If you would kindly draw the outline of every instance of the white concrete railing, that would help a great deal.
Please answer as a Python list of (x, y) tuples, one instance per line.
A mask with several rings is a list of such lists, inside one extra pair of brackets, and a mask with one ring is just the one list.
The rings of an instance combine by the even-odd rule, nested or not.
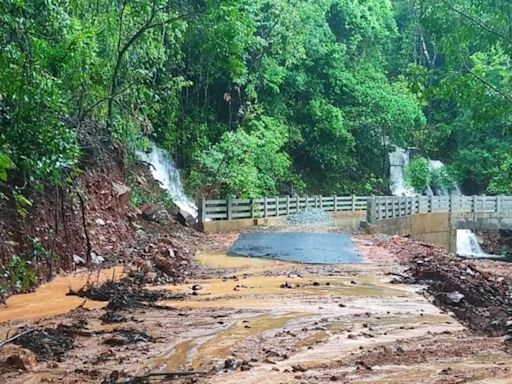
[(422, 196), (418, 195), (413, 197), (379, 196), (375, 196), (368, 199), (367, 214), (367, 219), (369, 223), (373, 223), (379, 220), (395, 218), (420, 213), (447, 212), (486, 212), (503, 213), (508, 212), (512, 213), (512, 196), (464, 196), (460, 195), (442, 196)]
[(252, 218), (262, 218), (269, 217), (284, 216), (298, 212), (308, 208), (316, 208), (331, 212), (344, 211), (366, 211), (368, 196), (351, 196), (333, 196), (329, 197), (317, 196), (304, 196), (306, 197), (293, 196), (251, 199), (236, 199), (214, 200), (199, 199), (198, 203), (199, 213), (199, 222), (203, 223), (209, 220), (230, 220)]

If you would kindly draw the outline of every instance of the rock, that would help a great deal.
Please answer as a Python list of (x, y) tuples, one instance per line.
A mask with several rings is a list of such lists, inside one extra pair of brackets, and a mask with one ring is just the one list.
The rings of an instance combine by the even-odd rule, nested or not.
[(163, 257), (159, 256), (155, 256), (154, 259), (154, 263), (156, 267), (157, 268), (165, 274), (169, 276), (171, 276), (175, 275), (176, 269), (172, 263), (170, 261)]
[(93, 251), (91, 254), (91, 259), (92, 263), (98, 265), (102, 264), (105, 260), (105, 258), (99, 255), (96, 255)]
[(329, 214), (325, 212), (321, 209), (313, 208), (309, 208), (305, 210), (292, 215), (288, 216), (288, 223), (293, 224), (316, 224), (329, 223), (333, 221), (333, 218)]
[(141, 208), (142, 216), (145, 220), (150, 221), (155, 221), (157, 222), (162, 220), (163, 216), (167, 216), (168, 218), (168, 215), (163, 205), (159, 204), (146, 204), (142, 207)]
[(291, 367), (293, 372), (305, 372), (307, 371), (307, 367), (306, 369), (302, 364), (298, 364), (296, 365), (292, 365), (292, 367)]
[(86, 261), (81, 257), (75, 254), (72, 255), (73, 261), (76, 265), (85, 265), (86, 263)]
[(0, 364), (8, 368), (15, 370), (31, 371), (37, 366), (36, 355), (31, 351), (12, 344), (8, 344), (3, 347), (0, 352)]
[(181, 209), (180, 209), (177, 214), (177, 219), (181, 224), (186, 226), (191, 227), (195, 224), (196, 220), (194, 216), (187, 212)]
[(101, 226), (105, 226), (106, 224), (106, 223), (103, 219), (99, 218), (98, 217), (95, 221), (96, 224)]
[(202, 289), (204, 288), (200, 285), (196, 284), (192, 286), (192, 290), (195, 291), (197, 291)]
[(113, 181), (112, 184), (113, 189), (118, 199), (120, 206), (124, 207), (128, 204), (130, 197), (130, 193), (131, 189), (127, 186), (124, 183), (120, 182)]
[(280, 285), (280, 288), (285, 289), (291, 289), (292, 287), (288, 282), (287, 280), (285, 283)]
[(440, 375), (448, 375), (452, 373), (452, 369), (449, 367), (448, 367), (444, 369), (439, 372)]
[(224, 363), (224, 369), (232, 369), (236, 368), (236, 363), (235, 359), (229, 358), (230, 359), (226, 359)]
[(447, 294), (446, 297), (450, 303), (454, 304), (458, 304), (464, 297), (464, 295), (457, 291), (455, 291)]

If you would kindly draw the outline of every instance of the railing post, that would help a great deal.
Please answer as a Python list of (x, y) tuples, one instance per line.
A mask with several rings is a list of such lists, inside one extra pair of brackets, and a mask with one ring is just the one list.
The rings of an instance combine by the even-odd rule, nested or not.
[(453, 197), (450, 193), (449, 198), (448, 205), (449, 203), (448, 211), (450, 214), (453, 210)]
[(295, 213), (298, 213), (300, 210), (300, 196), (297, 195), (296, 198), (296, 202)]
[(227, 220), (232, 220), (232, 197), (228, 197), (227, 202)]
[(392, 216), (393, 218), (397, 217), (396, 212), (396, 197), (394, 196), (392, 196)]
[(478, 196), (474, 195), (472, 197), (472, 207), (471, 212), (476, 213), (477, 211), (477, 197)]
[(433, 197), (434, 196), (430, 195), (428, 197), (428, 211), (429, 213), (433, 212)]
[(250, 200), (250, 209), (251, 209), (250, 213), (250, 217), (253, 218), (255, 217), (255, 207), (254, 200), (252, 197)]
[(502, 197), (498, 195), (497, 197), (496, 195), (496, 213), (501, 213), (502, 209)]
[[(420, 195), (416, 195), (415, 208), (415, 213), (420, 213)], [(417, 203), (417, 211), (416, 208), (416, 201)]]
[(279, 216), (279, 197), (275, 197), (275, 215), (276, 217)]
[(334, 195), (334, 212), (337, 212), (337, 195)]
[(352, 211), (355, 211), (356, 209), (356, 195), (352, 194)]
[(268, 204), (267, 197), (264, 197), (264, 217), (266, 218), (268, 215)]
[(319, 207), (322, 211), (323, 209), (323, 197), (321, 194), (319, 197)]
[(376, 201), (374, 197), (370, 197), (372, 198), (368, 198), (367, 203), (367, 220), (369, 224), (375, 223), (377, 215), (376, 214)]
[(288, 216), (290, 213), (290, 197), (291, 196), (287, 195), (286, 204), (286, 215)]
[(201, 224), (205, 222), (206, 220), (206, 200), (204, 197), (200, 197), (197, 205), (198, 207), (198, 215), (199, 223)]

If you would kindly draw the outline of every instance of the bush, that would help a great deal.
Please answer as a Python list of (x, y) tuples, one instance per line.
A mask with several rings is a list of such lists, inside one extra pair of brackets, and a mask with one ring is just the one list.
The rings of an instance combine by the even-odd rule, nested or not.
[(414, 188), (416, 192), (421, 193), (426, 190), (431, 183), (432, 177), (429, 167), (429, 162), (426, 158), (422, 157), (417, 157), (412, 160), (408, 166), (405, 171), (405, 180), (408, 185)]

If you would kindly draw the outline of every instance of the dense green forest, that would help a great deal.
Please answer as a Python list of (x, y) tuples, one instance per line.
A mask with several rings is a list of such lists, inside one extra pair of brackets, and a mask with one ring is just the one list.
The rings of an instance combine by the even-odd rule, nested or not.
[(147, 148), (150, 139), (169, 151), (178, 161), (191, 194), (254, 196), (292, 193), (388, 193), (388, 154), (392, 144), (417, 147), (426, 156), (442, 160), (467, 193), (510, 193), (512, 188), (512, 65), (512, 3), (508, 0), (77, 0), (1, 0), (0, 13), (0, 184), (23, 206), (26, 192), (48, 184), (62, 185), (88, 165), (86, 158), (101, 161), (105, 148), (120, 148), (128, 173), (136, 150)]

